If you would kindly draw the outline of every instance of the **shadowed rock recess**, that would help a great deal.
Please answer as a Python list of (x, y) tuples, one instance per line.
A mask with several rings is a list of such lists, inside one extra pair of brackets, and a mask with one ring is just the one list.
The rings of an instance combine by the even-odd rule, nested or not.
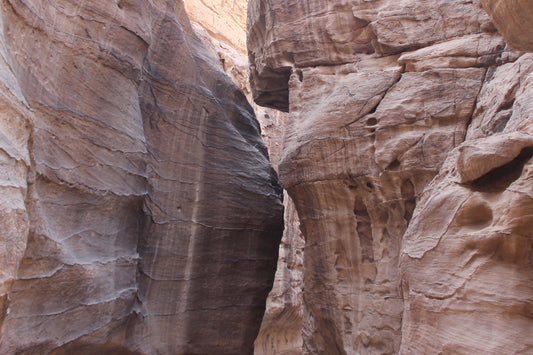
[[(303, 320), (300, 343), (288, 339), (287, 330), (278, 326), (260, 330), (269, 336), (259, 354), (524, 354), (533, 352), (533, 94), (533, 54), (520, 52), (533, 40), (529, 24), (522, 21), (533, 9), (530, 1), (483, 1), (485, 6), (501, 13), (492, 14), (496, 25), (509, 33), (510, 43), (527, 42), (512, 49), (497, 30), (479, 1), (352, 0), (340, 1), (312, 0), (250, 0), (248, 10), (248, 40), (252, 92), (258, 104), (289, 112), (279, 167), (280, 180), (295, 204), (305, 242), (303, 257)], [(280, 319), (296, 313), (289, 303), (286, 311), (278, 310)]]
[(4, 0), (0, 2), (0, 182), (0, 354), (250, 354), (261, 323), (267, 295), (272, 286), (283, 225), (282, 192), (260, 136), (260, 128), (244, 95), (229, 79), (193, 31), (181, 1), (165, 0), (76, 1)]

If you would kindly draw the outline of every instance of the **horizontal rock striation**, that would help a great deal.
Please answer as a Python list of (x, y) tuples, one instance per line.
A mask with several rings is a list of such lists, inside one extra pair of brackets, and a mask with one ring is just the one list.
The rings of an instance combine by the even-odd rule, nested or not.
[(261, 136), (268, 150), (270, 160), (273, 166), (277, 170), (281, 148), (282, 137), (287, 115), (279, 111), (259, 106), (253, 102), (250, 84), (248, 79), (250, 74), (246, 49), (246, 10), (247, 0), (229, 2), (217, 0), (204, 0), (200, 1), (186, 1), (184, 4), (191, 21), (194, 30), (213, 57), (218, 58), (220, 66), (243, 92), (251, 103), (261, 128)]
[[(295, 208), (289, 196), (284, 195), (285, 227), (279, 251), (278, 265), (273, 288), (268, 297), (266, 309), (260, 332), (254, 344), (254, 354), (282, 354), (301, 353), (302, 342), (301, 338), (302, 320), (302, 269), (303, 241)], [(246, 30), (246, 1), (229, 3), (214, 0), (212, 1), (187, 1), (185, 5), (195, 31), (215, 57), (219, 58), (221, 67), (243, 91), (249, 100), (253, 100), (249, 79), (249, 70), (245, 44)], [(274, 168), (278, 168), (284, 131), (287, 120), (287, 113), (252, 104), (261, 128), (261, 134), (269, 153), (270, 160)]]
[(194, 33), (181, 2), (159, 1), (78, 2), (66, 0), (52, 3), (35, 0), (1, 1), (1, 99), (3, 120), (0, 124), (1, 169), (7, 171), (3, 176), (0, 218), (2, 243), (0, 285), (0, 354), (75, 354), (94, 353), (159, 354), (251, 353), (273, 280), (282, 228), (282, 196), (253, 112), (242, 91), (234, 85)]
[(531, 351), (531, 285), (531, 230), (528, 216), (531, 208), (529, 180), (531, 129), (529, 56), (512, 50), (495, 28), (479, 1), (320, 1), (279, 1), (251, 0), (248, 11), (248, 43), (252, 90), (257, 103), (289, 112), (279, 170), (280, 180), (295, 203), (305, 241), (303, 268), (303, 352), (308, 354), (485, 353), (521, 353)]

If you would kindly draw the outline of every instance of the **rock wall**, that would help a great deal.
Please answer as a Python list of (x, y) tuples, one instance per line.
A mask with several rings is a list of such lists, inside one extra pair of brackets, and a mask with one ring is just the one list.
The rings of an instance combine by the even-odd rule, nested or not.
[[(284, 198), (285, 218), (285, 228), (279, 251), (279, 256), (274, 285), (267, 301), (267, 305), (260, 332), (255, 342), (255, 354), (270, 354), (274, 352), (280, 354), (301, 353), (302, 342), (301, 338), (302, 320), (302, 279), (303, 241), (295, 208), (289, 196), (285, 194)], [(246, 37), (246, 9), (247, 1), (237, 1), (229, 2), (220, 0), (202, 1), (190, 0), (185, 2), (185, 7), (191, 19), (194, 29), (214, 57), (218, 57), (221, 67), (243, 91), (251, 102), (253, 102), (250, 84), (248, 79), (250, 75), (245, 43)], [(277, 110), (252, 104), (261, 127), (262, 137), (267, 147), (272, 165), (277, 171), (282, 147), (283, 136), (287, 122), (287, 114)]]
[[(532, 276), (531, 173), (531, 94), (530, 56), (510, 49), (478, 1), (396, 1), (250, 0), (248, 12), (248, 45), (253, 97), (257, 103), (289, 112), (279, 170), (280, 180), (295, 203), (305, 241), (303, 268), (303, 352), (308, 354), (525, 353), (532, 351)], [(285, 350), (278, 344), (273, 343), (270, 354)], [(274, 328), (269, 331), (283, 335)]]
[(294, 202), (285, 192), (284, 200), (285, 212), (285, 229), (280, 246), (278, 264), (273, 287), (267, 300), (266, 309), (261, 328), (255, 343), (254, 354), (259, 355), (278, 354), (289, 355), (302, 353), (302, 346), (303, 298), (303, 260), (304, 240), (300, 230), (300, 224)]
[(1, 248), (0, 255), (0, 354), (84, 354), (95, 353), (154, 354), (251, 353), (264, 310), (266, 297), (272, 285), (282, 227), (281, 191), (260, 136), (260, 128), (243, 93), (228, 78), (194, 32), (180, 0), (95, 2), (21, 0), (1, 1), (0, 64), (2, 119), (0, 123), (0, 166), (3, 171), (0, 202)]
[(251, 103), (261, 128), (261, 134), (269, 153), (270, 160), (276, 171), (279, 161), (279, 156), (281, 152), (282, 140), (284, 129), (287, 119), (287, 115), (280, 111), (262, 107), (253, 102), (249, 80), (249, 68), (246, 45), (246, 19), (247, 1), (203, 0), (189, 0), (184, 3), (191, 20), (194, 31), (214, 57), (219, 59), (220, 68), (225, 71), (233, 81), (244, 93)]
[(503, 0), (481, 0), (484, 7), (499, 30), (513, 48), (526, 51), (533, 51), (533, 6), (530, 1), (526, 0), (505, 1)]
[(246, 54), (246, 32), (247, 0), (234, 0), (230, 1), (224, 0), (184, 0), (185, 8), (191, 21), (200, 26), (208, 33), (212, 40), (218, 41), (227, 44), (242, 54)]

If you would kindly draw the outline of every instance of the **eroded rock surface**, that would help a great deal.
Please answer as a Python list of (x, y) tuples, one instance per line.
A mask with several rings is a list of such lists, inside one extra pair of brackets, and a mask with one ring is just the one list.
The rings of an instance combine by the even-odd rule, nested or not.
[[(301, 354), (302, 342), (301, 334), (302, 324), (302, 281), (303, 241), (299, 227), (299, 223), (294, 204), (287, 194), (284, 198), (285, 218), (285, 228), (279, 251), (279, 256), (274, 285), (267, 300), (267, 305), (260, 332), (255, 342), (254, 354)], [(213, 55), (219, 58), (221, 67), (243, 91), (249, 100), (253, 102), (250, 84), (248, 79), (250, 74), (244, 41), (246, 34), (246, 2), (233, 2), (231, 6), (228, 2), (219, 0), (203, 1), (190, 0), (185, 2), (186, 8), (192, 19), (193, 28)], [(287, 113), (253, 104), (254, 110), (261, 126), (262, 137), (267, 147), (272, 165), (278, 169), (283, 137), (287, 121)], [(226, 23), (229, 16), (229, 29), (221, 25)]]
[(55, 354), (113, 353), (140, 354), (250, 353), (261, 322), (267, 294), (272, 286), (282, 228), (281, 191), (260, 136), (260, 128), (244, 95), (221, 70), (218, 58), (213, 58), (192, 29), (181, 2), (161, 1), (76, 2), (67, 0), (54, 2), (8, 0), (1, 2), (1, 43), (2, 119), (0, 126), (2, 189), (0, 220), (2, 237), (0, 293), (0, 353)]
[(311, 354), (482, 353), (522, 353), (531, 351), (533, 293), (530, 288), (532, 230), (529, 219), (531, 207), (531, 117), (530, 56), (512, 50), (497, 31), (478, 1), (321, 1), (250, 0), (248, 12), (248, 43), (252, 90), (257, 103), (289, 112), (279, 171), (281, 181), (296, 205), (305, 241), (303, 268), (303, 352)]
[(497, 28), (503, 35), (511, 46), (519, 50), (529, 51), (533, 51), (533, 3), (528, 0), (516, 0), (512, 1), (500, 0), (481, 0), (482, 4), (489, 14)]
[(249, 78), (250, 73), (246, 45), (246, 17), (247, 1), (203, 0), (189, 0), (184, 3), (192, 23), (193, 29), (213, 56), (219, 59), (220, 66), (244, 93), (251, 103), (261, 127), (261, 134), (269, 153), (270, 160), (276, 171), (281, 151), (283, 134), (287, 115), (282, 112), (257, 105), (253, 101)]
[(277, 269), (273, 288), (267, 300), (266, 310), (260, 332), (255, 342), (254, 355), (278, 354), (302, 354), (302, 338), (301, 334), (303, 314), (303, 258), (304, 240), (301, 234), (297, 212), (293, 202), (286, 193), (284, 197), (285, 213), (285, 229), (281, 243)]
[[(533, 221), (531, 217), (533, 190), (531, 186), (533, 162), (533, 134), (531, 112), (521, 110), (518, 103), (532, 98), (533, 56), (528, 53), (515, 62), (497, 68), (487, 78), (465, 142), (450, 154), (439, 174), (422, 195), (413, 220), (404, 238), (402, 265), (405, 307), (403, 352), (449, 351), (522, 354), (533, 351), (533, 342), (527, 334), (533, 332), (532, 241)], [(495, 90), (510, 90), (513, 86), (511, 113), (502, 115), (502, 111), (507, 111), (504, 106), (488, 116), (483, 109), (488, 102), (499, 103), (504, 95), (497, 91), (497, 101), (494, 97)], [(502, 76), (509, 80), (506, 86), (501, 85)], [(502, 117), (507, 117), (506, 125), (501, 123)], [(513, 75), (519, 67), (521, 76)]]

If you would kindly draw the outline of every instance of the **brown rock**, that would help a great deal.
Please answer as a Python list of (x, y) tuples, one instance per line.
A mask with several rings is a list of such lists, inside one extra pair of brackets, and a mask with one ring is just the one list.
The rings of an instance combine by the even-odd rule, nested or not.
[(1, 168), (10, 173), (3, 175), (0, 215), (2, 245), (10, 247), (1, 253), (0, 306), (0, 353), (78, 354), (83, 353), (168, 354), (185, 353), (251, 353), (274, 275), (282, 217), (281, 192), (260, 136), (260, 128), (243, 93), (231, 82), (194, 33), (181, 2), (161, 1), (150, 3), (139, 1), (80, 3), (66, 0), (49, 3), (16, 0), (1, 2), (3, 60), (0, 75), (3, 85), (1, 101), (5, 118), (0, 125)]
[[(9, 297), (16, 279), (21, 260), (24, 254), (30, 226), (28, 213), (25, 202), (28, 194), (28, 173), (30, 165), (30, 154), (26, 143), (29, 138), (30, 130), (30, 118), (33, 114), (21, 99), (20, 89), (3, 55), (1, 59), (0, 76), (2, 80), (0, 95), (1, 116), (0, 121), (0, 260), (0, 327), (8, 313)], [(2, 335), (2, 328), (0, 328), (0, 335)]]
[[(405, 307), (403, 324), (402, 353), (422, 353), (430, 351), (451, 351), (463, 354), (475, 352), (495, 354), (503, 352), (515, 354), (532, 351), (533, 345), (527, 334), (533, 329), (531, 321), (531, 261), (532, 250), (530, 238), (533, 225), (530, 217), (532, 202), (528, 181), (531, 177), (531, 148), (527, 148), (516, 158), (466, 185), (459, 184), (459, 177), (453, 166), (459, 155), (453, 153), (444, 166), (446, 173), (441, 173), (425, 192), (415, 212), (415, 216), (405, 236), (402, 263)], [(470, 161), (473, 166), (478, 161)]]
[(293, 64), (300, 67), (328, 64), (340, 64), (349, 62), (360, 47), (362, 51), (371, 51), (370, 40), (366, 26), (369, 21), (353, 16), (351, 5), (347, 2), (312, 1), (308, 2), (294, 1), (250, 1), (248, 12), (248, 33), (247, 40), (250, 63), (252, 90), (256, 103), (288, 112), (288, 88), (287, 83)]
[[(502, 58), (502, 53), (505, 48), (505, 42), (502, 37), (496, 34), (480, 33), (482, 34), (468, 35), (459, 38), (446, 41), (411, 52), (403, 53), (399, 59), (399, 63), (404, 64), (407, 71), (422, 71), (437, 68), (456, 68), (485, 67), (497, 64), (509, 58)], [(476, 42), (476, 46), (471, 45)]]
[[(532, 230), (531, 210), (533, 203), (530, 183), (533, 151), (531, 116), (519, 108), (518, 103), (531, 94), (531, 55), (525, 55), (517, 61), (497, 68), (492, 77), (486, 78), (466, 141), (450, 154), (437, 177), (424, 191), (405, 236), (402, 257), (403, 289), (405, 304), (402, 337), (402, 353), (445, 352), (466, 353), (529, 353), (533, 348), (533, 343), (527, 335), (532, 332), (531, 311), (533, 303), (531, 284)], [(510, 116), (514, 117), (514, 125), (509, 120)], [(499, 127), (490, 131), (487, 127)]]
[(276, 170), (279, 162), (282, 145), (283, 132), (286, 122), (286, 113), (256, 105), (252, 99), (252, 91), (249, 80), (250, 73), (246, 51), (246, 7), (247, 1), (241, 1), (229, 3), (222, 1), (185, 1), (187, 11), (192, 19), (193, 29), (213, 56), (219, 58), (220, 66), (243, 92), (251, 103), (261, 128), (261, 135), (268, 149), (270, 161)]
[[(398, 259), (402, 235), (411, 217), (416, 197), (436, 173), (447, 152), (462, 140), (483, 79), (484, 69), (446, 69), (400, 74), (397, 70), (340, 74), (323, 74), (330, 69), (314, 68), (303, 71), (303, 82), (295, 75), (291, 81), (291, 116), (285, 139), (285, 154), (280, 165), (280, 175), (283, 183), (295, 201), (306, 240), (304, 259), (304, 349), (311, 353), (334, 351), (352, 353), (378, 352), (393, 353), (399, 350), (402, 306), (399, 290)], [(441, 92), (449, 93), (448, 100), (442, 100)], [(423, 99), (424, 111), (419, 110), (421, 101), (412, 98)], [(455, 80), (461, 76), (461, 85)]]
[[(278, 265), (273, 288), (267, 300), (267, 305), (260, 332), (254, 344), (254, 354), (282, 353), (286, 354), (301, 353), (302, 343), (301, 333), (302, 327), (302, 279), (303, 241), (299, 227), (299, 223), (296, 211), (291, 199), (287, 194), (284, 198), (285, 214), (285, 228), (279, 251)], [(186, 3), (186, 7), (193, 18), (193, 28), (213, 55), (219, 58), (221, 67), (243, 91), (250, 101), (252, 98), (250, 84), (248, 80), (249, 72), (245, 46), (230, 38), (246, 34), (245, 22), (238, 21), (242, 27), (228, 36), (227, 28), (223, 26), (214, 27), (213, 23), (224, 23), (227, 17), (226, 13), (231, 14), (230, 26), (233, 30), (233, 19), (245, 19), (247, 13), (240, 4), (229, 8), (223, 3), (190, 1)], [(261, 135), (267, 147), (272, 164), (277, 170), (281, 152), (283, 135), (288, 116), (283, 112), (258, 106), (254, 104), (253, 107), (261, 127)]]
[(303, 301), (303, 261), (304, 241), (299, 228), (299, 222), (295, 205), (286, 193), (284, 197), (285, 205), (285, 228), (280, 247), (280, 251), (274, 285), (267, 300), (267, 306), (259, 334), (254, 344), (254, 354), (286, 354), (302, 354), (302, 317), (303, 311), (302, 307)]
[[(490, 26), (490, 20), (481, 7), (479, 1), (403, 1), (382, 0), (362, 1), (355, 0), (345, 1), (333, 1), (315, 0), (306, 2), (277, 0), (273, 1), (258, 0), (250, 2), (248, 12), (248, 35), (247, 39), (250, 63), (252, 90), (254, 98), (258, 104), (279, 109), (284, 111), (288, 111), (288, 80), (292, 67), (329, 66), (357, 62), (356, 56), (362, 53), (369, 54), (389, 55), (430, 45), (436, 42), (473, 33), (478, 33)], [(466, 12), (471, 16), (463, 16)]]
[(185, 9), (191, 21), (198, 24), (207, 31), (211, 38), (219, 41), (228, 43), (234, 48), (240, 51), (242, 55), (246, 55), (246, 16), (247, 0), (237, 0), (233, 1), (217, 0), (188, 0), (184, 1)]
[(510, 162), (519, 156), (523, 150), (533, 145), (533, 136), (516, 132), (508, 134), (490, 136), (483, 140), (467, 141), (460, 146), (459, 151), (459, 155), (457, 159), (457, 167), (460, 177), (460, 182), (463, 183), (473, 182), (497, 168)]
[[(529, 270), (531, 194), (528, 187), (531, 137), (531, 83), (529, 56), (511, 50), (496, 31), (478, 1), (324, 1), (292, 2), (251, 0), (248, 17), (248, 38), (252, 91), (257, 103), (290, 111), (279, 170), (281, 181), (296, 205), (305, 241), (303, 269), (303, 352), (307, 354), (483, 353), (530, 352), (531, 310), (530, 274)], [(261, 333), (269, 336), (271, 354), (285, 350), (274, 325)], [(508, 288), (499, 293), (499, 281)], [(483, 242), (485, 234), (493, 235)]]
[(515, 49), (527, 51), (533, 51), (533, 36), (530, 34), (533, 33), (533, 4), (527, 0), (516, 0), (512, 1), (500, 0), (481, 0), (484, 7), (489, 14), (495, 25), (505, 38), (508, 43)]
[(484, 30), (491, 27), (489, 18), (481, 8), (480, 2), (467, 0), (451, 1), (442, 0), (434, 1), (422, 1), (403, 0), (399, 1), (370, 1), (377, 3), (370, 5), (380, 9), (370, 25), (373, 36), (373, 46), (378, 53), (385, 54), (392, 54), (427, 46), (437, 42), (474, 33), (479, 33)]
[[(475, 113), (468, 134), (468, 138), (475, 139), (504, 131), (508, 125), (521, 124), (527, 123), (527, 111), (529, 106), (526, 101), (529, 94), (528, 85), (523, 85), (524, 78), (530, 76), (533, 71), (533, 54), (526, 54), (521, 57), (514, 63), (509, 63), (493, 69), (489, 70), (485, 79), (485, 83), (478, 97), (478, 101)], [(514, 115), (513, 123), (509, 122)]]

